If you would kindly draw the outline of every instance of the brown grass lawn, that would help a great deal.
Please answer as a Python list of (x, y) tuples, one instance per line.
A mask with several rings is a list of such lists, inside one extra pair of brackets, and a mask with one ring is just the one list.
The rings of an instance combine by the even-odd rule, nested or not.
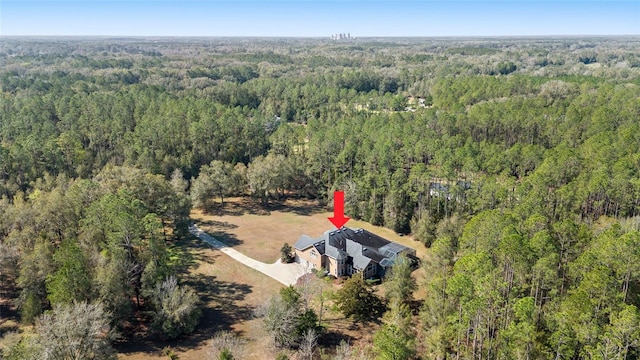
[[(334, 228), (327, 218), (332, 216), (332, 212), (312, 201), (306, 200), (290, 199), (263, 207), (255, 204), (251, 199), (244, 198), (225, 199), (225, 206), (208, 212), (197, 209), (192, 210), (191, 217), (201, 229), (232, 246), (242, 253), (261, 261), (271, 263), (279, 259), (281, 246), (286, 242), (293, 245), (303, 233), (313, 237), (318, 237), (326, 231)], [(351, 220), (345, 225), (354, 228), (363, 228), (385, 238), (415, 249), (419, 258), (424, 259), (429, 255), (427, 249), (420, 243), (416, 241), (410, 236), (402, 236), (387, 228), (372, 225), (363, 221)], [(419, 282), (423, 277), (423, 269), (419, 268), (413, 274)], [(422, 290), (415, 294), (416, 299), (423, 299), (426, 293)], [(384, 294), (384, 284), (380, 290)]]
[(319, 236), (324, 231), (329, 229), (330, 222), (326, 218), (324, 209), (312, 202), (299, 200), (288, 200), (282, 203), (262, 207), (254, 205), (253, 200), (242, 198), (226, 199), (224, 209), (214, 209), (211, 213), (206, 213), (200, 210), (193, 210), (191, 216), (200, 228), (222, 241), (232, 246), (241, 252), (262, 262), (271, 263), (275, 262), (280, 256), (280, 249), (285, 242), (293, 245), (303, 233), (315, 236)]
[[(244, 198), (225, 199), (225, 207), (206, 213), (198, 209), (192, 211), (191, 216), (199, 227), (220, 240), (224, 241), (241, 252), (256, 259), (267, 263), (276, 261), (280, 255), (280, 248), (286, 242), (293, 245), (303, 233), (316, 238), (334, 227), (327, 218), (333, 216), (331, 212), (312, 201), (306, 200), (287, 200), (283, 202), (263, 207), (255, 205), (250, 199)], [(408, 236), (401, 236), (386, 228), (375, 226), (363, 221), (351, 220), (346, 225), (355, 228), (364, 228), (388, 239), (416, 249), (418, 257), (424, 257), (426, 253), (425, 247)]]

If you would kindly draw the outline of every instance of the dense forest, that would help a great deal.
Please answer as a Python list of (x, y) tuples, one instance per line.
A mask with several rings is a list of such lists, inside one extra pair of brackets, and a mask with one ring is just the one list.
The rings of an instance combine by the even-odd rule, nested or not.
[[(303, 197), (329, 204), (334, 190), (346, 191), (346, 215), (411, 235), (431, 250), (422, 263), (427, 275), (417, 283), (428, 294), (403, 329), (415, 340), (405, 358), (437, 359), (640, 359), (640, 38), (440, 39), (360, 39), (342, 42), (317, 39), (71, 39), (3, 38), (0, 56), (0, 295), (16, 302), (23, 324), (51, 321), (70, 315), (69, 304), (85, 304), (81, 311), (108, 314), (107, 327), (119, 329), (138, 307), (149, 310), (152, 327), (165, 339), (192, 332), (198, 321), (197, 296), (179, 280), (180, 250), (173, 242), (186, 234), (191, 206), (209, 207), (229, 196), (253, 196), (256, 202), (269, 203), (287, 197)], [(44, 325), (42, 332), (23, 338), (6, 357), (27, 358), (55, 343)], [(101, 359), (113, 355), (108, 345), (91, 350)], [(95, 302), (101, 308), (85, 308)]]

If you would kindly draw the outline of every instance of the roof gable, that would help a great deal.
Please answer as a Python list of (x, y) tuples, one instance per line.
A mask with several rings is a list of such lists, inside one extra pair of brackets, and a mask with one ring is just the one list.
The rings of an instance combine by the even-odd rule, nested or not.
[(368, 266), (371, 261), (371, 259), (363, 254), (363, 246), (360, 244), (350, 240), (346, 240), (346, 252), (352, 257), (353, 265), (356, 269), (363, 270)]
[(298, 250), (304, 250), (312, 246), (313, 246), (316, 241), (316, 240), (306, 235), (302, 235), (299, 239), (294, 245), (293, 247)]
[(350, 255), (344, 251), (333, 246), (329, 245), (330, 246), (326, 246), (326, 255), (337, 260), (340, 260), (345, 259)]

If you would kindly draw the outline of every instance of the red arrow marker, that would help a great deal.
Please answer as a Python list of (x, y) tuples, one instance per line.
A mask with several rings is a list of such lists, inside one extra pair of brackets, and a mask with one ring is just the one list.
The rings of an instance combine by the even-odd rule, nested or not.
[(339, 229), (347, 223), (351, 219), (344, 215), (344, 191), (334, 191), (334, 216), (327, 218)]

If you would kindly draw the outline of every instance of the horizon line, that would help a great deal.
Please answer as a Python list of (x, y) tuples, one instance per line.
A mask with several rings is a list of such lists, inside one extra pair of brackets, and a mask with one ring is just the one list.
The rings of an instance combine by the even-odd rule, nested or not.
[[(331, 35), (120, 35), (116, 34), (82, 35), (78, 35), (56, 34), (52, 35), (34, 34), (12, 34), (8, 35), (0, 34), (0, 38), (25, 38), (30, 37), (61, 38), (63, 37), (70, 38), (247, 38), (270, 39), (282, 38), (299, 39), (331, 39)], [(541, 34), (527, 35), (523, 34), (509, 35), (441, 35), (372, 35), (354, 36), (349, 39), (332, 40), (338, 42), (347, 42), (360, 39), (383, 38), (534, 38), (553, 37), (558, 38), (567, 37), (571, 38), (588, 37), (640, 37), (640, 33), (634, 34)]]

